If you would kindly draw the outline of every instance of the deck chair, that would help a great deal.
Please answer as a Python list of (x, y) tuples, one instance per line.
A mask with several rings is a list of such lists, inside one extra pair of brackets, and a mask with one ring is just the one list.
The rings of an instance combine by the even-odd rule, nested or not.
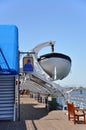
[(69, 121), (72, 117), (74, 121), (74, 124), (76, 124), (77, 120), (79, 123), (80, 119), (79, 117), (83, 117), (84, 125), (85, 123), (85, 115), (84, 111), (80, 111), (79, 107), (74, 107), (74, 104), (69, 102), (67, 102), (68, 114), (68, 119)]

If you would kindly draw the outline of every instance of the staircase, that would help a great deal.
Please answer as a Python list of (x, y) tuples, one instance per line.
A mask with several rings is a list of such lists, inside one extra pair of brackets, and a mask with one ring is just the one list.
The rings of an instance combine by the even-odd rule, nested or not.
[(0, 120), (15, 120), (15, 76), (11, 75), (0, 75)]

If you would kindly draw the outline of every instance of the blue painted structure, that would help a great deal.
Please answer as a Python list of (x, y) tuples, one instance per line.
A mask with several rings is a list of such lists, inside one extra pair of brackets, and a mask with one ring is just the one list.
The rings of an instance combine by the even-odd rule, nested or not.
[(18, 66), (19, 61), (18, 50), (18, 28), (14, 25), (0, 25), (0, 73), (1, 75), (8, 74), (15, 75), (19, 73)]

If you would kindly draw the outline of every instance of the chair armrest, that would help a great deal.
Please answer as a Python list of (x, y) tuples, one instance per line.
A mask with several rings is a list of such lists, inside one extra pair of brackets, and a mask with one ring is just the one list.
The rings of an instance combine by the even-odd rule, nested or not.
[(85, 115), (86, 111), (86, 108), (80, 108), (79, 111), (82, 111)]
[(74, 107), (74, 110), (79, 111), (80, 109), (80, 107)]

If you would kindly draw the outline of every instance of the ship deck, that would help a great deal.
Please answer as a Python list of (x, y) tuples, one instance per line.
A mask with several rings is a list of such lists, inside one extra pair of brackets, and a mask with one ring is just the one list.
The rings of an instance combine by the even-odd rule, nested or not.
[(8, 121), (0, 121), (0, 130), (86, 130), (86, 124), (81, 123), (79, 124), (74, 125), (73, 121), (68, 121), (66, 112), (68, 111), (58, 110), (56, 110), (49, 112), (46, 110), (45, 105), (46, 104), (38, 103), (35, 99), (28, 97), (30, 96), (22, 96), (20, 100), (20, 121), (14, 121), (16, 122)]

